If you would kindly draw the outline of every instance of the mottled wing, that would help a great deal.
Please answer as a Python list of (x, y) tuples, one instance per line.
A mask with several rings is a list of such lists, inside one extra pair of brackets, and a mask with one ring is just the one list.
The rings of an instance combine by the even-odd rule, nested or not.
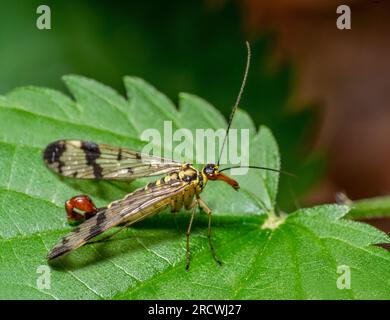
[(93, 238), (101, 234), (107, 230), (120, 224), (125, 223), (129, 225), (141, 220), (146, 217), (151, 215), (168, 206), (171, 202), (171, 198), (181, 192), (183, 192), (189, 187), (189, 183), (178, 180), (161, 185), (154, 185), (151, 187), (138, 189), (128, 195), (123, 199), (111, 203), (108, 207), (100, 209), (98, 213), (75, 228), (72, 232), (67, 235), (58, 243), (52, 249), (48, 254), (48, 260), (53, 259), (80, 247)]
[(48, 145), (43, 154), (44, 160), (48, 167), (59, 174), (63, 176), (85, 179), (129, 180), (138, 178), (165, 174), (177, 170), (181, 167), (181, 163), (158, 157), (151, 156), (123, 148), (119, 148), (108, 145), (78, 140), (59, 140)]

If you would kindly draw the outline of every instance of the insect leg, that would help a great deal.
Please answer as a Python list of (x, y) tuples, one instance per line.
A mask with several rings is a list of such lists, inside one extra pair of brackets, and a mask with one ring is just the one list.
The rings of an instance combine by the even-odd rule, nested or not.
[(204, 201), (199, 197), (197, 197), (197, 201), (201, 209), (205, 211), (208, 215), (208, 238), (210, 249), (211, 249), (214, 260), (220, 265), (222, 265), (222, 263), (218, 258), (216, 255), (216, 252), (212, 242), (211, 235), (211, 221), (212, 211)]
[[(92, 200), (86, 195), (80, 195), (73, 197), (65, 202), (65, 209), (67, 213), (67, 217), (69, 222), (77, 222), (86, 220), (95, 215), (97, 211), (97, 209)], [(77, 209), (85, 212), (85, 214), (80, 214), (73, 209)]]
[(190, 242), (189, 244), (191, 229), (192, 225), (196, 209), (196, 202), (194, 201), (192, 205), (192, 211), (190, 221), (187, 229), (186, 236), (186, 271), (190, 270), (189, 269), (190, 263)]
[(199, 196), (197, 199), (197, 203), (198, 203), (200, 208), (209, 215), (211, 215), (212, 211), (204, 201)]

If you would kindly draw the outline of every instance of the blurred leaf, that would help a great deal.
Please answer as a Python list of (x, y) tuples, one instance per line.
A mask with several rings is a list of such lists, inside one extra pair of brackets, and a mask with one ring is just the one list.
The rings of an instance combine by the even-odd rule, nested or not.
[(384, 218), (390, 216), (390, 197), (386, 196), (378, 197), (366, 199), (350, 202), (349, 204), (351, 208), (350, 212), (348, 214), (348, 218), (357, 219)]

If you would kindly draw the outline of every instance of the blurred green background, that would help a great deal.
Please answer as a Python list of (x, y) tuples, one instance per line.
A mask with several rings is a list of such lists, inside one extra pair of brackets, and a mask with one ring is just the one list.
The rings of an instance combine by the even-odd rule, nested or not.
[(295, 81), (293, 63), (285, 60), (273, 64), (271, 59), (275, 46), (275, 35), (271, 29), (258, 36), (251, 35), (244, 31), (243, 10), (238, 1), (226, 1), (221, 4), (211, 1), (100, 1), (44, 1), (50, 6), (52, 14), (52, 30), (38, 30), (35, 25), (37, 17), (36, 8), (43, 2), (20, 0), (16, 1), (2, 0), (0, 6), (0, 38), (1, 42), (0, 57), (0, 92), (3, 94), (18, 86), (31, 85), (51, 87), (66, 92), (60, 76), (67, 74), (78, 74), (93, 78), (114, 88), (124, 95), (122, 81), (123, 75), (135, 75), (145, 79), (167, 95), (176, 103), (179, 92), (190, 92), (205, 98), (220, 110), (227, 117), (234, 102), (241, 82), (246, 56), (244, 41), (248, 39), (252, 44), (253, 61), (246, 89), (240, 107), (247, 111), (257, 125), (264, 124), (270, 127), (280, 145), (283, 169), (298, 174), (298, 179), (282, 177), (279, 205), (284, 210), (291, 210), (300, 205), (299, 201), (322, 175), (325, 157), (310, 151), (310, 133), (314, 128), (316, 117), (313, 111), (294, 111), (287, 106)]

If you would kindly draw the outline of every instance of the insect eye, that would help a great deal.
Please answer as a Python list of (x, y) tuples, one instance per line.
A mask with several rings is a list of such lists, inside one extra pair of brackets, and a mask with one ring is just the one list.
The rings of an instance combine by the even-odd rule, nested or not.
[(206, 175), (213, 175), (215, 171), (215, 168), (214, 167), (209, 165), (210, 166), (206, 166), (204, 172), (205, 170)]

